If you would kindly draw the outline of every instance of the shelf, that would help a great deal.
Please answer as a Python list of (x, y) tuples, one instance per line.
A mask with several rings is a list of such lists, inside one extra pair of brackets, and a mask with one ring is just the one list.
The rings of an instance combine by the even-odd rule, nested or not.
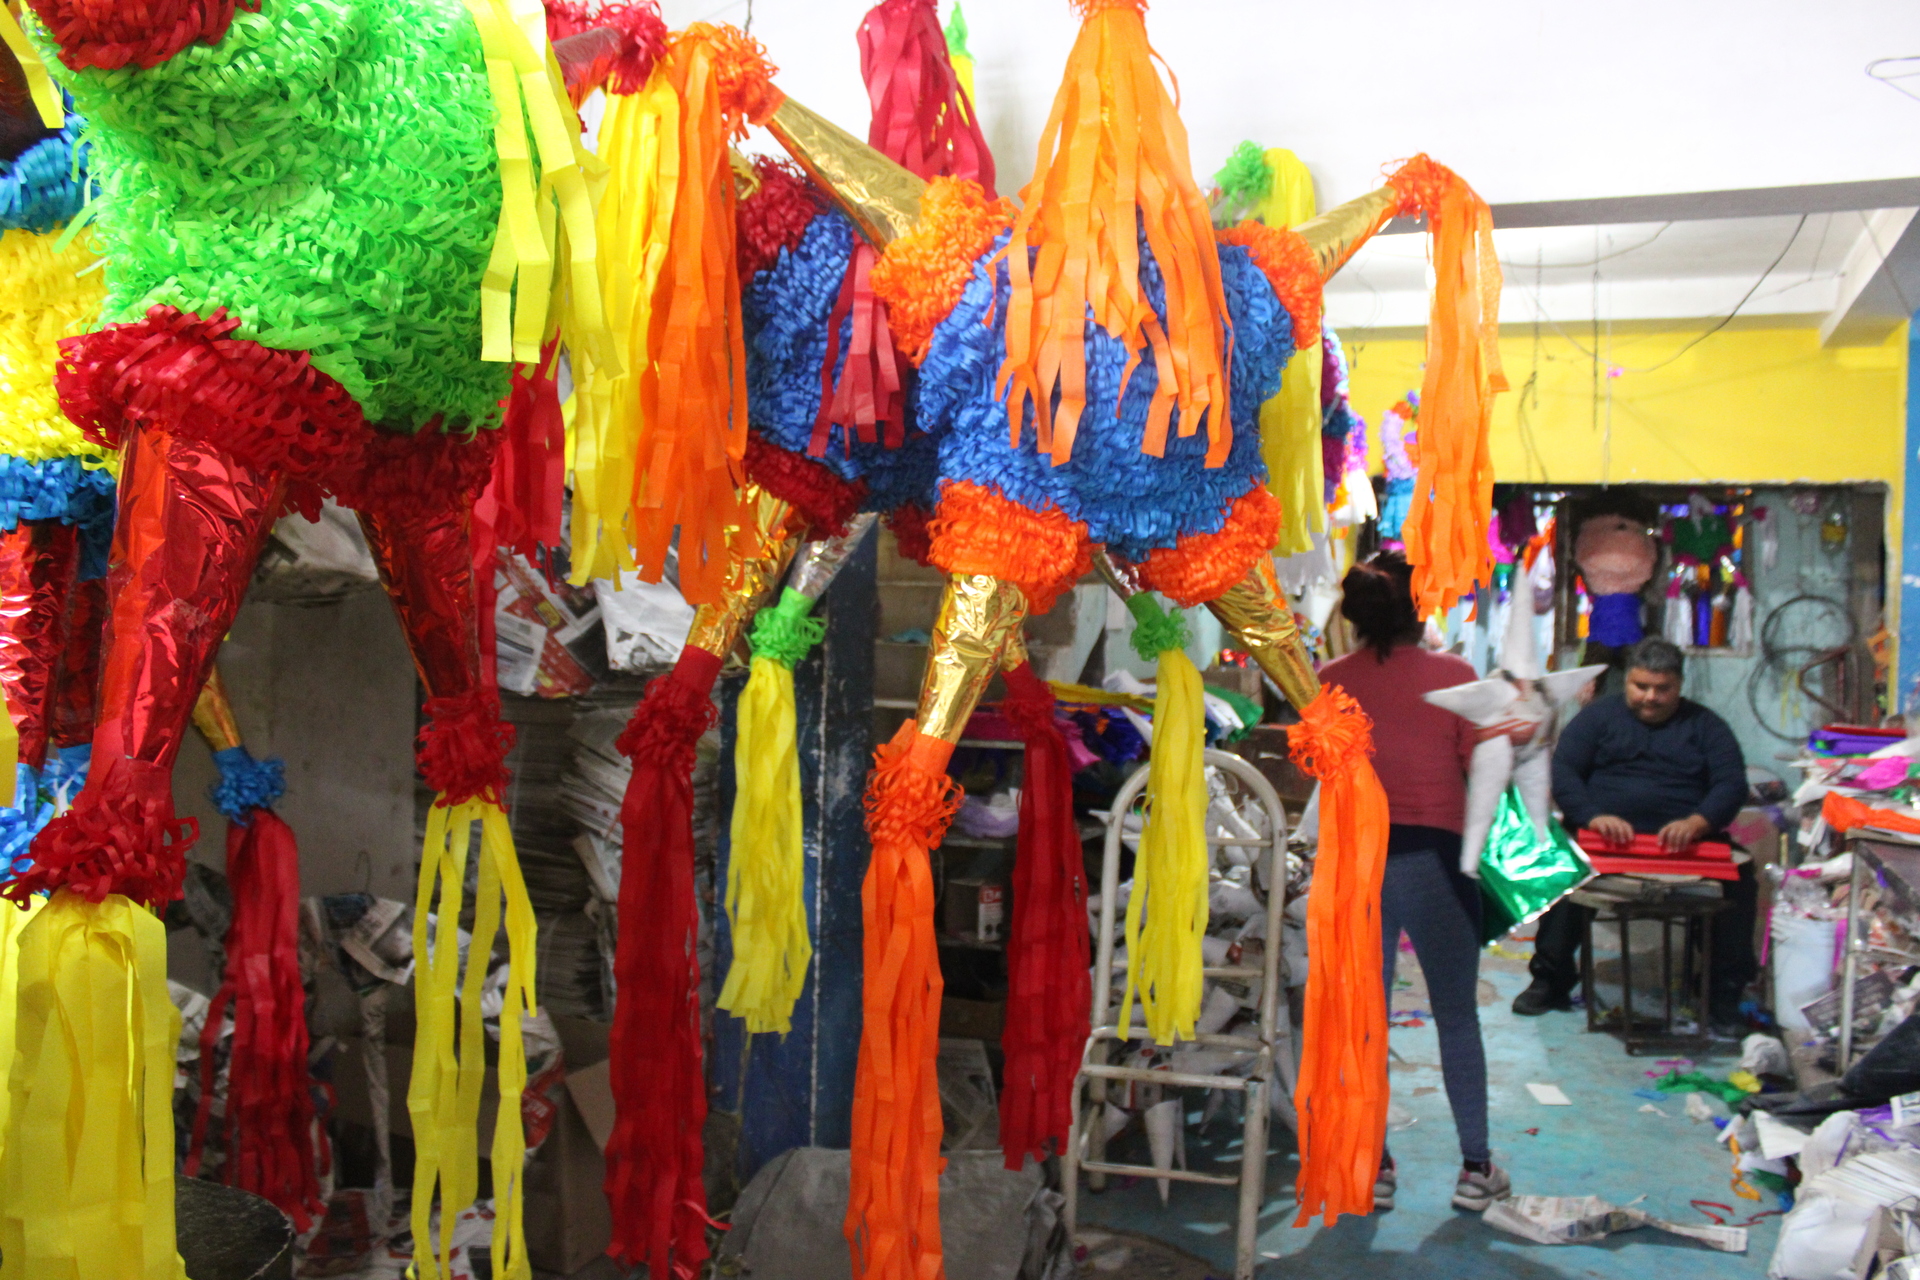
[(960, 949), (965, 949), (1000, 952), (1005, 950), (1005, 942), (999, 940), (987, 941), (974, 937), (952, 934), (942, 930), (937, 933), (937, 945)]

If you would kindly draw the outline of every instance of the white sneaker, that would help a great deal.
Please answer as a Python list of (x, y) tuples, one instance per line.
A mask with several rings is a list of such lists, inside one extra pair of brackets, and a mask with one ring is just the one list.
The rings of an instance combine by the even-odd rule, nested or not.
[(1397, 1188), (1397, 1169), (1389, 1157), (1381, 1166), (1377, 1174), (1373, 1192), (1373, 1207), (1376, 1212), (1393, 1210)]
[(1454, 1208), (1472, 1212), (1483, 1212), (1494, 1202), (1511, 1198), (1511, 1182), (1508, 1173), (1496, 1165), (1490, 1165), (1488, 1172), (1481, 1173), (1463, 1168), (1456, 1185), (1451, 1202)]

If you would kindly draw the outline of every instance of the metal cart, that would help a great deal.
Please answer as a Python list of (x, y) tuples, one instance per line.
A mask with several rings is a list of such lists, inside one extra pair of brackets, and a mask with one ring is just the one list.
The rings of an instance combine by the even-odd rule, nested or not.
[[(1256, 1035), (1201, 1034), (1195, 1040), (1202, 1046), (1246, 1055), (1252, 1062), (1246, 1075), (1197, 1074), (1110, 1064), (1111, 1047), (1148, 1036), (1139, 1022), (1122, 1031), (1115, 1023), (1118, 1012), (1112, 1005), (1114, 934), (1123, 821), (1139, 802), (1148, 773), (1141, 768), (1120, 791), (1111, 810), (1103, 859), (1099, 932), (1093, 976), (1092, 1029), (1073, 1093), (1074, 1121), (1064, 1161), (1065, 1220), (1070, 1241), (1076, 1229), (1080, 1171), (1087, 1171), (1091, 1188), (1102, 1189), (1106, 1174), (1125, 1174), (1239, 1188), (1235, 1279), (1252, 1280), (1266, 1165), (1271, 1087), (1277, 1078), (1284, 1090), (1282, 1112), (1290, 1116), (1296, 1066), (1281, 970), (1286, 883), (1286, 819), (1277, 793), (1255, 766), (1236, 755), (1208, 749), (1204, 763), (1226, 775), (1266, 814), (1266, 838), (1209, 835), (1209, 847), (1240, 846), (1266, 850), (1268, 896), (1263, 964), (1256, 966), (1208, 966), (1204, 976), (1262, 982)], [(1106, 1160), (1104, 1117), (1109, 1082), (1136, 1082), (1168, 1086), (1241, 1090), (1245, 1096), (1241, 1169), (1232, 1175), (1116, 1163)]]

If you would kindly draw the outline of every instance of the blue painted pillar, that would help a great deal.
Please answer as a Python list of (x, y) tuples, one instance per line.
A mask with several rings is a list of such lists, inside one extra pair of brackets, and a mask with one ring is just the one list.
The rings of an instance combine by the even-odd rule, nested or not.
[(1920, 313), (1916, 313), (1909, 328), (1909, 358), (1907, 370), (1899, 596), (1898, 676), (1893, 709), (1910, 714), (1920, 712), (1920, 626)]
[[(788, 1034), (747, 1036), (742, 1022), (716, 1009), (708, 1072), (714, 1108), (740, 1116), (740, 1136), (736, 1172), (742, 1185), (768, 1160), (797, 1146), (845, 1147), (849, 1144), (854, 1076), (861, 1025), (862, 914), (861, 889), (869, 857), (862, 802), (872, 749), (873, 643), (877, 619), (877, 536), (870, 536), (842, 570), (816, 610), (827, 622), (825, 640), (795, 671), (797, 723), (802, 777), (806, 896), (815, 956)], [(733, 952), (724, 910), (729, 819), (733, 797), (734, 706), (744, 679), (736, 675), (723, 686), (720, 859), (717, 884), (714, 990), (721, 988)]]

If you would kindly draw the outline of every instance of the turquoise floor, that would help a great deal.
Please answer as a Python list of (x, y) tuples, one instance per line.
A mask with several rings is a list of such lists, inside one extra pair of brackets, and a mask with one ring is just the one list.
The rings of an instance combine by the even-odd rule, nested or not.
[[(1764, 1275), (1779, 1219), (1770, 1217), (1752, 1228), (1746, 1254), (1727, 1254), (1651, 1229), (1618, 1235), (1597, 1246), (1539, 1246), (1498, 1232), (1448, 1204), (1460, 1156), (1440, 1080), (1436, 1034), (1429, 1024), (1392, 1030), (1394, 1100), (1402, 1127), (1388, 1137), (1401, 1171), (1397, 1208), (1363, 1219), (1344, 1219), (1334, 1227), (1293, 1228), (1292, 1181), (1298, 1168), (1290, 1133), (1276, 1125), (1259, 1244), (1261, 1277), (1342, 1280), (1358, 1277), (1485, 1277), (1715, 1280)], [(1754, 1206), (1732, 1197), (1725, 1149), (1716, 1144), (1714, 1126), (1689, 1122), (1680, 1099), (1658, 1103), (1665, 1116), (1640, 1111), (1651, 1061), (1628, 1058), (1612, 1036), (1585, 1033), (1582, 1015), (1561, 1013), (1537, 1019), (1516, 1018), (1507, 1006), (1527, 980), (1519, 963), (1494, 959), (1483, 971), (1481, 1019), (1488, 1060), (1494, 1159), (1511, 1171), (1517, 1194), (1599, 1195), (1621, 1205), (1643, 1196), (1649, 1212), (1681, 1222), (1706, 1223), (1690, 1199), (1741, 1205), (1743, 1215), (1780, 1207), (1773, 1196)], [(1234, 1190), (1176, 1184), (1165, 1209), (1151, 1180), (1082, 1196), (1081, 1222), (1153, 1236), (1207, 1261), (1221, 1278), (1233, 1275)], [(1189, 1167), (1227, 1171), (1239, 1160), (1238, 1123), (1221, 1118), (1204, 1134), (1189, 1130)], [(1574, 1105), (1542, 1106), (1526, 1090), (1529, 1082), (1558, 1084)], [(1416, 974), (1395, 996), (1396, 1011), (1418, 1010), (1425, 1000)], [(1701, 1066), (1724, 1075), (1735, 1063), (1703, 1059)], [(1146, 1161), (1144, 1145), (1122, 1158)]]

